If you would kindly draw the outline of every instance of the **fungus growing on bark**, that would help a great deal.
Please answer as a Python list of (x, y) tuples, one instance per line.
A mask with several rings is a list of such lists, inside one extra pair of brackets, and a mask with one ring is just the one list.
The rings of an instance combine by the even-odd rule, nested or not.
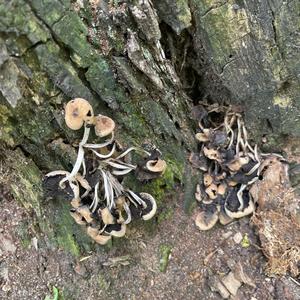
[[(45, 194), (50, 197), (55, 197), (59, 194), (70, 201), (70, 214), (76, 223), (87, 226), (87, 234), (99, 244), (104, 245), (110, 240), (111, 236), (118, 237), (124, 236), (126, 231), (126, 225), (135, 219), (149, 220), (155, 215), (157, 208), (156, 202), (153, 196), (147, 193), (137, 193), (123, 186), (123, 178), (129, 173), (142, 174), (147, 174), (147, 180), (159, 177), (163, 174), (166, 168), (166, 163), (161, 157), (160, 151), (155, 149), (151, 152), (135, 147), (130, 147), (124, 150), (114, 138), (115, 122), (111, 118), (101, 115), (94, 116), (93, 109), (87, 100), (77, 98), (68, 102), (65, 108), (65, 120), (68, 127), (73, 130), (78, 130), (84, 126), (83, 138), (79, 144), (76, 161), (71, 172), (63, 171), (56, 171), (46, 174), (44, 181)], [(98, 137), (107, 139), (99, 143), (88, 143), (89, 134), (92, 126), (94, 126), (95, 133)], [(128, 156), (133, 151), (143, 157), (138, 163), (129, 162)]]
[[(219, 218), (221, 224), (225, 225), (229, 223), (234, 219), (243, 217), (254, 212), (256, 204), (249, 193), (252, 185), (258, 180), (262, 164), (270, 155), (259, 153), (257, 145), (251, 147), (248, 137), (248, 133), (242, 117), (241, 111), (222, 106), (214, 105), (205, 105), (194, 107), (192, 114), (193, 118), (198, 121), (200, 132), (195, 135), (196, 139), (201, 143), (201, 147), (200, 153), (192, 153), (189, 158), (190, 161), (193, 166), (205, 172), (203, 175), (203, 184), (197, 184), (195, 196), (198, 204), (202, 210), (198, 215), (196, 219), (196, 223), (199, 229), (204, 230), (212, 228)], [(218, 113), (218, 119), (212, 120), (211, 113)], [(219, 214), (216, 213), (216, 207), (219, 207)]]

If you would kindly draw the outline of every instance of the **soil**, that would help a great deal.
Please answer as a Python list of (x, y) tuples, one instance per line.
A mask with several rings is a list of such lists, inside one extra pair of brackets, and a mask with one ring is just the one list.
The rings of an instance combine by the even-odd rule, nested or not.
[[(96, 252), (82, 252), (80, 258), (75, 258), (60, 249), (50, 249), (43, 241), (43, 237), (36, 234), (31, 225), (33, 218), (9, 196), (5, 196), (0, 202), (0, 299), (44, 299), (46, 295), (52, 295), (53, 285), (60, 290), (60, 299), (173, 299), (223, 299), (214, 288), (214, 281), (228, 273), (240, 262), (244, 271), (254, 283), (255, 287), (244, 284), (239, 288), (236, 296), (230, 299), (296, 299), (300, 299), (300, 287), (295, 280), (288, 276), (279, 278), (269, 278), (264, 273), (265, 258), (260, 250), (259, 243), (249, 218), (244, 218), (226, 226), (218, 225), (208, 232), (200, 232), (194, 225), (193, 216), (184, 215), (181, 196), (177, 199), (166, 200), (175, 213), (167, 219), (160, 222), (154, 232), (148, 232), (144, 223), (136, 223), (132, 225), (126, 238), (117, 242), (110, 248), (98, 246)], [(161, 246), (172, 249), (165, 272), (161, 271)], [(250, 247), (243, 247), (239, 239), (248, 233)], [(31, 243), (24, 244), (20, 237), (21, 230), (31, 238)]]

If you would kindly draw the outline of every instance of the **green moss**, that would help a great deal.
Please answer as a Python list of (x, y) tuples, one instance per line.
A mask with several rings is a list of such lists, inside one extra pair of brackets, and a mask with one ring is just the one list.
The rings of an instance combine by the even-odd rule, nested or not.
[(241, 241), (241, 245), (243, 248), (247, 248), (250, 247), (251, 243), (250, 245), (250, 239), (249, 241), (248, 235), (246, 232), (243, 237), (243, 240)]
[(70, 208), (70, 204), (63, 201), (56, 199), (52, 204), (49, 210), (52, 217), (53, 228), (55, 235), (55, 239), (60, 247), (66, 251), (77, 257), (81, 254), (81, 247), (86, 251), (92, 251), (92, 240), (87, 236), (82, 227), (75, 223), (73, 219), (69, 213)]
[(14, 173), (14, 179), (11, 183), (11, 187), (12, 193), (15, 199), (19, 201), (25, 208), (29, 210), (31, 209), (35, 211), (36, 214), (40, 219), (41, 215), (41, 211), (40, 202), (42, 198), (42, 192), (41, 183), (42, 175), (40, 171), (34, 163), (29, 159), (25, 159), (22, 155), (20, 151), (16, 150), (16, 151), (10, 153), (10, 167)]
[(165, 244), (161, 244), (159, 250), (160, 257), (159, 264), (159, 268), (160, 272), (166, 272), (166, 268), (167, 268), (171, 252), (172, 248), (171, 246)]
[(157, 220), (157, 224), (159, 224), (166, 220), (171, 219), (174, 214), (174, 210), (172, 208), (168, 207), (166, 208), (158, 215)]
[(8, 106), (2, 105), (0, 103), (0, 126), (1, 124), (0, 133), (0, 141), (1, 141), (11, 146), (15, 145), (14, 144), (14, 140), (11, 134), (12, 134), (13, 130), (13, 127), (11, 123), (10, 117), (12, 117), (12, 113), (11, 112), (7, 107)]
[(101, 290), (106, 291), (109, 289), (110, 284), (103, 275), (104, 274), (99, 273), (98, 275), (97, 282), (98, 280), (98, 284)]

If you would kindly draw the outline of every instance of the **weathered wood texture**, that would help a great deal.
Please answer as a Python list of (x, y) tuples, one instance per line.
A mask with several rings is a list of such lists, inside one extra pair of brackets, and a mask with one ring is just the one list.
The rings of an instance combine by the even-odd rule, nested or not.
[[(253, 127), (253, 136), (259, 137), (265, 134), (273, 134), (277, 141), (282, 134), (300, 136), (299, 111), (300, 107), (299, 90), (299, 1), (211, 1), (207, 0), (147, 1), (108, 1), (24, 0), (2, 1), (0, 5), (0, 136), (3, 160), (1, 180), (10, 183), (14, 197), (36, 212), (39, 225), (61, 245), (78, 254), (77, 243), (72, 235), (73, 225), (68, 216), (67, 206), (61, 203), (57, 204), (62, 209), (55, 209), (52, 204), (42, 204), (41, 175), (50, 170), (64, 168), (70, 169), (76, 155), (73, 145), (80, 138), (81, 132), (72, 132), (66, 128), (63, 119), (63, 106), (70, 98), (81, 97), (88, 99), (93, 105), (96, 112), (111, 115), (118, 124), (118, 139), (126, 145), (151, 142), (161, 149), (170, 167), (164, 178), (151, 184), (148, 188), (160, 199), (166, 187), (171, 190), (176, 178), (182, 180), (183, 173), (190, 174), (189, 167), (184, 168), (187, 150), (196, 149), (193, 134), (195, 126), (189, 118), (190, 107), (202, 99), (240, 103), (244, 107), (248, 125)], [(186, 176), (186, 187), (192, 187), (196, 177)], [(187, 198), (191, 198), (192, 192), (188, 189)]]

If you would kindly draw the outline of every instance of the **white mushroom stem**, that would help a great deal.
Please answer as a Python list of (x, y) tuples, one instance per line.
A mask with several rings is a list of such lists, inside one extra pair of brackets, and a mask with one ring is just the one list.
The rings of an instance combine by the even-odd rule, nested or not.
[(127, 215), (127, 218), (124, 222), (124, 224), (128, 224), (130, 223), (132, 219), (131, 214), (131, 212), (127, 203), (125, 202), (123, 206), (125, 211)]
[[(255, 177), (250, 181), (247, 183), (247, 187), (248, 186), (252, 184), (258, 180), (260, 178), (257, 176)], [(258, 175), (259, 175), (259, 174), (258, 173)]]
[(111, 184), (114, 190), (116, 197), (118, 197), (124, 193), (124, 189), (123, 187), (115, 177), (109, 173), (108, 172), (108, 176)]
[(114, 199), (114, 193), (113, 188), (111, 182), (105, 172), (106, 171), (104, 171), (100, 169), (101, 171), (104, 183), (104, 186), (105, 198), (107, 202), (107, 206), (111, 212), (112, 207), (115, 206)]
[(134, 151), (141, 152), (149, 156), (151, 155), (150, 153), (143, 149), (142, 149), (135, 147), (131, 147), (129, 148), (122, 153), (117, 157), (115, 158), (118, 159), (119, 159), (127, 155), (129, 152)]
[(100, 149), (106, 147), (114, 142), (114, 134), (112, 131), (112, 135), (111, 138), (107, 141), (103, 143), (99, 144), (85, 144), (84, 147), (87, 148), (96, 149)]
[(101, 154), (96, 151), (92, 149), (92, 152), (98, 157), (102, 159), (105, 159), (111, 157), (115, 151), (116, 145), (117, 144), (114, 144), (111, 151), (107, 154), (105, 155)]
[(127, 197), (132, 201), (132, 197), (138, 204), (143, 206), (143, 208), (146, 208), (147, 206), (145, 202), (137, 195), (132, 191), (131, 190), (127, 190), (127, 191), (131, 197)]
[(237, 193), (237, 197), (239, 201), (240, 205), (238, 211), (239, 209), (239, 211), (243, 209), (244, 205), (242, 196), (243, 194), (243, 192), (247, 186), (248, 185), (243, 184), (242, 185), (238, 192)]
[(247, 175), (248, 176), (252, 174), (259, 168), (261, 164), (260, 162), (261, 161), (257, 162), (258, 163), (254, 165), (252, 169), (251, 167), (251, 170), (244, 175)]
[(98, 205), (99, 201), (98, 195), (99, 181), (95, 186), (94, 192), (95, 190), (93, 201), (91, 205), (90, 206), (91, 211), (94, 213)]
[(239, 147), (241, 140), (241, 126), (240, 119), (238, 116), (237, 120), (238, 128), (237, 138), (236, 147), (236, 154), (239, 155)]
[(244, 137), (245, 142), (245, 146), (249, 148), (248, 149), (254, 154), (255, 153), (254, 150), (248, 142), (248, 136), (246, 128), (243, 123), (242, 129)]
[(131, 172), (133, 169), (127, 169), (125, 170), (116, 170), (112, 171), (112, 174), (118, 176), (122, 176), (127, 174)]
[(86, 143), (88, 139), (90, 131), (90, 130), (91, 129), (86, 126), (84, 126), (84, 134), (82, 140), (79, 144), (79, 147), (76, 161), (74, 167), (73, 165), (73, 169), (70, 174), (60, 181), (59, 185), (62, 187), (63, 183), (67, 181), (69, 181), (75, 177), (79, 171), (84, 159), (84, 151), (83, 147)]
[(229, 135), (230, 132), (230, 140), (229, 144), (227, 148), (228, 150), (231, 147), (234, 140), (234, 131), (232, 129), (230, 124), (228, 124), (228, 115), (227, 113), (224, 120), (225, 130), (226, 128), (226, 133)]
[(119, 169), (124, 170), (129, 168), (131, 169), (135, 169), (136, 167), (136, 165), (128, 164), (120, 161), (114, 160), (107, 160), (107, 164), (108, 164), (113, 167)]

